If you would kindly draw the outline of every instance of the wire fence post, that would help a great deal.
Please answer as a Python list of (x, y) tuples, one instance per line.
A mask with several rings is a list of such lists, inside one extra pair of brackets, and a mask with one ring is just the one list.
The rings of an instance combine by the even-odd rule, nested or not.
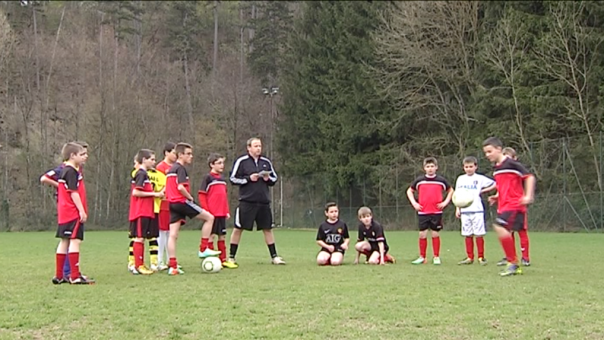
[(562, 193), (563, 197), (563, 225), (562, 227), (563, 231), (566, 231), (567, 219), (567, 202), (566, 204), (567, 197), (566, 193), (567, 189), (567, 178), (566, 173), (567, 175), (566, 164), (566, 143), (564, 137), (562, 140), (562, 153), (563, 157), (562, 161), (563, 165), (563, 180), (562, 178), (563, 185), (563, 189)]
[(600, 143), (599, 147), (600, 157), (600, 184), (598, 189), (600, 189), (600, 229), (604, 229), (604, 195), (603, 197), (604, 192), (603, 187), (602, 187), (604, 183), (604, 176), (602, 173), (602, 163), (603, 165), (602, 158), (602, 131), (600, 131)]

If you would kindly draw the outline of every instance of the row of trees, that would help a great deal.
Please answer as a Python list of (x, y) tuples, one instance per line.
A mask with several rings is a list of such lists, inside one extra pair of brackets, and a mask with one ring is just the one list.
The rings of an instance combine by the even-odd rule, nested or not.
[[(602, 4), (595, 2), (553, 2), (531, 1), (509, 2), (351, 2), (217, 1), (194, 2), (100, 1), (0, 1), (0, 149), (3, 207), (9, 206), (12, 220), (27, 214), (29, 224), (46, 225), (53, 220), (52, 191), (39, 186), (37, 176), (60, 160), (55, 157), (62, 143), (69, 140), (86, 140), (91, 146), (91, 156), (86, 168), (93, 223), (109, 227), (121, 225), (128, 206), (128, 175), (133, 154), (142, 146), (159, 150), (166, 140), (191, 142), (197, 150), (192, 179), (198, 178), (205, 169), (204, 157), (210, 151), (224, 152), (230, 159), (243, 151), (244, 140), (255, 134), (263, 138), (268, 152), (288, 182), (323, 190), (321, 197), (333, 197), (348, 205), (386, 203), (400, 199), (400, 188), (418, 173), (418, 163), (424, 156), (437, 156), (448, 175), (460, 172), (445, 168), (467, 154), (479, 155), (481, 140), (495, 134), (517, 149), (539, 178), (539, 190), (602, 190), (602, 133), (601, 82), (604, 70)], [(283, 201), (300, 194), (290, 184), (283, 192)], [(561, 189), (561, 178), (571, 174), (577, 181)], [(574, 142), (548, 143), (563, 138)], [(42, 207), (32, 213), (30, 205)]]
[(121, 225), (128, 207), (129, 171), (134, 153), (143, 146), (160, 151), (165, 141), (187, 141), (195, 146), (197, 161), (192, 173), (193, 180), (207, 170), (204, 159), (210, 151), (218, 151), (231, 158), (244, 151), (244, 141), (252, 135), (270, 138), (269, 101), (262, 93), (262, 87), (270, 86), (281, 68), (277, 57), (285, 42), (284, 37), (298, 5), (294, 3), (247, 1), (233, 2), (210, 1), (196, 2), (99, 1), (0, 1), (0, 133), (4, 207), (10, 206), (10, 221), (23, 225), (27, 213), (27, 224), (46, 227), (53, 218), (52, 190), (39, 186), (38, 176), (58, 162), (57, 154), (62, 144), (70, 140), (86, 140), (91, 146), (86, 172), (92, 223), (109, 227)]
[[(573, 190), (602, 191), (602, 151), (600, 135), (603, 129), (602, 84), (604, 65), (603, 4), (595, 2), (424, 2), (310, 2), (305, 4), (302, 16), (296, 23), (286, 55), (288, 67), (283, 78), (284, 102), (280, 124), (281, 152), (288, 155), (283, 164), (291, 174), (303, 175), (319, 171), (333, 194), (344, 191), (354, 183), (362, 183), (373, 191), (372, 197), (382, 196), (381, 202), (392, 202), (398, 194), (392, 179), (399, 178), (406, 184), (417, 174), (422, 157), (433, 156), (448, 160), (454, 157), (456, 165), (465, 154), (480, 155), (482, 139), (494, 134), (521, 152), (523, 159), (538, 176), (540, 192), (562, 190), (563, 158), (572, 155), (575, 180)], [(548, 141), (561, 138), (580, 138), (566, 149)], [(459, 174), (458, 166), (447, 174)]]

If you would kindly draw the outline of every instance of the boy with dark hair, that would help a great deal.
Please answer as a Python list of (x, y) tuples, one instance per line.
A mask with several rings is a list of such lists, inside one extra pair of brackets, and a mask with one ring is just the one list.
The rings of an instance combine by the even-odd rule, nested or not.
[(316, 240), (321, 249), (317, 256), (317, 264), (321, 266), (327, 265), (337, 266), (343, 264), (343, 257), (350, 241), (349, 232), (346, 223), (345, 223), (339, 219), (339, 210), (337, 204), (334, 202), (328, 202), (325, 207), (325, 211), (326, 221), (322, 222), (317, 233)]
[(458, 263), (459, 265), (470, 264), (474, 263), (474, 237), (476, 241), (478, 262), (482, 265), (486, 265), (487, 261), (484, 255), (484, 235), (486, 234), (484, 208), (481, 198), (481, 194), (491, 191), (495, 189), (495, 182), (491, 179), (481, 174), (476, 173), (477, 167), (477, 159), (471, 156), (464, 158), (462, 163), (465, 174), (459, 176), (456, 181), (455, 190), (466, 190), (470, 192), (474, 195), (474, 200), (472, 204), (465, 208), (456, 207), (455, 215), (461, 220), (461, 235), (465, 238), (466, 258)]
[(226, 221), (230, 216), (226, 182), (222, 174), (224, 171), (225, 157), (213, 152), (208, 158), (208, 164), (210, 168), (210, 172), (202, 180), (198, 194), (200, 203), (202, 208), (214, 216), (214, 220), (211, 235), (209, 240), (202, 237), (200, 245), (200, 252), (203, 253), (206, 248), (213, 249), (214, 238), (217, 237), (217, 247), (220, 252), (219, 257), (224, 268), (234, 269), (239, 266), (235, 263), (226, 261), (226, 246), (225, 241), (227, 232), (226, 229)]
[[(417, 265), (426, 263), (427, 239), (427, 230), (431, 230), (433, 250), (433, 265), (441, 265), (440, 254), (440, 239), (439, 231), (443, 228), (442, 223), (442, 211), (450, 202), (453, 194), (453, 190), (445, 178), (436, 174), (438, 167), (437, 160), (433, 157), (429, 157), (423, 160), (423, 167), (425, 174), (416, 178), (407, 191), (407, 196), (413, 207), (418, 212), (419, 230), (419, 244), (420, 256), (411, 263)], [(418, 192), (418, 200), (415, 199), (415, 192)], [(443, 192), (447, 194), (443, 201)]]
[(144, 266), (144, 240), (153, 238), (157, 236), (158, 228), (156, 225), (157, 221), (155, 218), (154, 205), (154, 198), (163, 198), (163, 191), (155, 192), (147, 171), (155, 166), (155, 155), (152, 150), (143, 149), (138, 152), (136, 160), (139, 166), (134, 177), (131, 203), (129, 216), (130, 224), (130, 237), (134, 239), (133, 251), (135, 264), (134, 263), (135, 274), (149, 275), (155, 272)]
[[(61, 170), (58, 181), (58, 202), (57, 206), (58, 222), (56, 237), (61, 239), (57, 248), (56, 255), (56, 270), (55, 277), (51, 280), (55, 284), (59, 284), (68, 282), (72, 284), (93, 284), (95, 281), (81, 274), (79, 268), (79, 263), (80, 245), (84, 238), (84, 224), (87, 219), (87, 209), (86, 204), (85, 191), (82, 191), (83, 185), (83, 178), (77, 169), (87, 160), (87, 152), (81, 145), (74, 143), (67, 143), (63, 148), (62, 153), (63, 159), (67, 160), (63, 169)], [(71, 269), (69, 280), (64, 275), (63, 267), (68, 256)]]
[[(191, 164), (193, 156), (192, 145), (185, 143), (178, 143), (175, 148), (177, 156), (177, 160), (167, 173), (166, 186), (166, 196), (170, 206), (171, 219), (170, 220), (170, 234), (168, 243), (169, 263), (168, 275), (181, 275), (185, 272), (178, 266), (176, 255), (176, 245), (180, 228), (187, 218), (195, 218), (204, 221), (202, 228), (202, 238), (208, 240), (211, 234), (214, 218), (210, 213), (204, 210), (195, 203), (193, 198), (190, 193), (190, 186), (189, 177), (185, 165)], [(206, 248), (204, 252), (199, 252), (199, 257), (217, 256), (221, 252)]]
[[(508, 157), (503, 154), (503, 144), (498, 138), (490, 137), (483, 142), (483, 150), (487, 159), (494, 164), (494, 177), (498, 192), (496, 200), (498, 201), (497, 218), (494, 224), (494, 228), (497, 233), (508, 263), (506, 269), (499, 275), (508, 276), (522, 274), (522, 270), (518, 265), (514, 240), (511, 235), (511, 231), (518, 231), (524, 229), (524, 224), (527, 205), (533, 202), (534, 197), (535, 177), (520, 163)], [(495, 203), (494, 199), (490, 197), (488, 202)]]
[[(521, 262), (523, 266), (530, 266), (529, 246), (528, 227), (528, 211), (527, 211), (524, 218), (524, 228), (517, 232), (520, 240), (520, 244), (521, 250), (522, 255)], [(517, 155), (516, 150), (510, 147), (506, 147), (502, 149), (504, 155), (517, 161)], [(507, 264), (507, 260), (505, 257), (496, 264), (499, 266), (503, 266)], [(490, 196), (491, 202), (494, 203), (497, 199), (498, 195)], [(515, 243), (515, 234), (516, 233), (512, 232), (512, 237)]]
[[(61, 172), (65, 165), (68, 159), (62, 159), (61, 164), (54, 168), (48, 171), (40, 177), (40, 183), (48, 185), (56, 189), (54, 196), (58, 201), (58, 182)], [(66, 258), (64, 266), (64, 277), (69, 277), (71, 272), (69, 260), (70, 259)], [(81, 176), (83, 169), (83, 165), (88, 157), (88, 153), (86, 152), (85, 158), (81, 165), (77, 169)], [(87, 151), (88, 144), (84, 142), (73, 142), (80, 145)], [(65, 147), (69, 144), (65, 144), (61, 152), (61, 156), (63, 156)], [(86, 188), (82, 188), (84, 192)], [(83, 181), (81, 184), (83, 185)]]
[[(170, 214), (169, 203), (165, 197), (161, 200), (160, 210), (158, 216), (159, 233), (158, 242), (158, 270), (162, 271), (168, 269), (167, 262), (168, 264), (167, 253), (167, 245), (169, 237), (170, 221)], [(165, 176), (172, 166), (173, 166), (177, 159), (175, 148), (176, 144), (172, 142), (167, 142), (164, 146), (163, 150), (164, 158), (161, 162), (157, 164), (155, 168)]]

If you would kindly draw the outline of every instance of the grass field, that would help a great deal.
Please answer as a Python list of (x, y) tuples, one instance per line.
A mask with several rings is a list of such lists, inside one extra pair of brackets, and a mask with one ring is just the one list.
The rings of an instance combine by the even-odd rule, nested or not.
[(83, 246), (82, 271), (98, 280), (95, 286), (53, 286), (50, 281), (54, 273), (54, 250), (56, 242), (51, 233), (0, 233), (0, 252), (4, 268), (0, 277), (0, 339), (367, 339), (604, 339), (604, 235), (531, 233), (533, 267), (526, 268), (524, 276), (500, 278), (495, 263), (502, 253), (493, 234), (487, 235), (487, 256), (491, 263), (484, 267), (477, 265), (462, 267), (455, 265), (464, 256), (462, 238), (455, 232), (443, 233), (442, 266), (408, 264), (417, 254), (416, 232), (391, 232), (387, 234), (397, 264), (385, 266), (352, 265), (354, 254), (350, 251), (345, 258), (346, 265), (338, 268), (316, 266), (313, 261), (318, 249), (314, 244), (315, 231), (277, 230), (277, 249), (288, 262), (286, 266), (271, 266), (261, 233), (244, 233), (238, 256), (239, 270), (224, 270), (217, 274), (202, 274), (196, 256), (199, 232), (183, 232), (180, 239), (180, 258), (187, 275), (169, 278), (164, 272), (149, 277), (133, 276), (126, 272), (127, 240), (125, 232), (88, 232)]

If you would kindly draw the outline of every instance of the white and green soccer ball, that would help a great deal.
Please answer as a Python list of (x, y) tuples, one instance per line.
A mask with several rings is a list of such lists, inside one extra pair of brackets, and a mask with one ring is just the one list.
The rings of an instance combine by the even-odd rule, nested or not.
[(208, 273), (215, 273), (219, 272), (222, 268), (222, 264), (219, 258), (215, 257), (206, 257), (202, 262), (201, 267), (203, 272)]

